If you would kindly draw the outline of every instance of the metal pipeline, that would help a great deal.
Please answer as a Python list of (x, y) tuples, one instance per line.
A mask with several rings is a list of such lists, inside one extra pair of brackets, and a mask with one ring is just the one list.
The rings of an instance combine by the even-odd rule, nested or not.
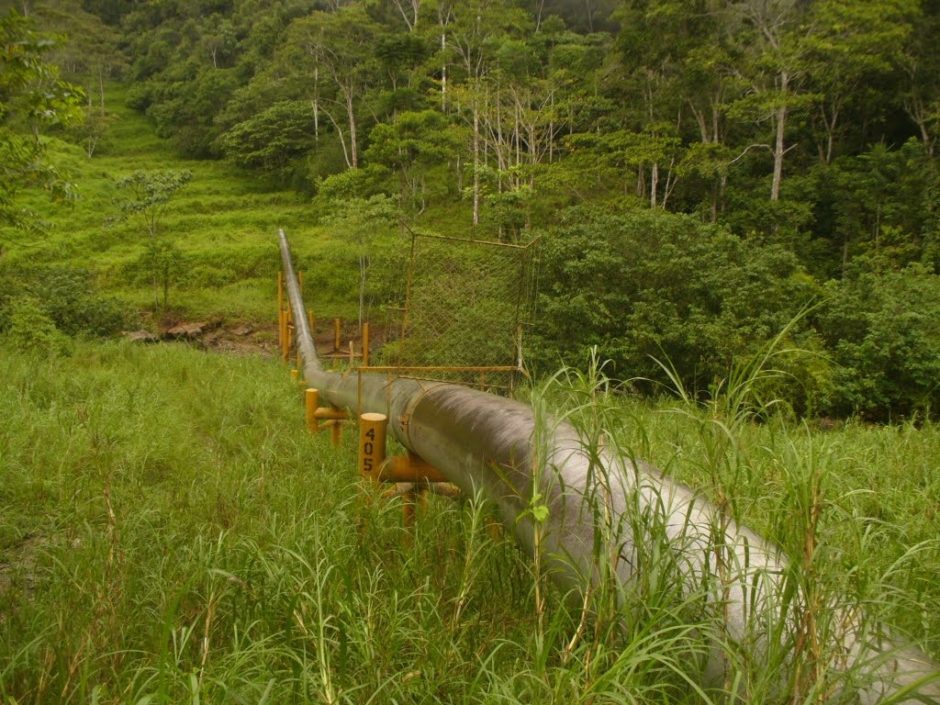
[[(434, 466), (470, 496), (480, 492), (497, 507), (501, 519), (523, 548), (538, 555), (546, 571), (562, 589), (582, 595), (604, 579), (598, 568), (598, 555), (609, 557), (610, 575), (625, 590), (636, 576), (642, 537), (636, 521), (655, 524), (681, 566), (687, 592), (705, 589), (709, 604), (721, 608), (727, 637), (756, 650), (767, 650), (769, 624), (794, 623), (785, 606), (787, 561), (779, 549), (750, 530), (724, 517), (719, 510), (687, 487), (668, 478), (653, 467), (603, 450), (591, 455), (571, 424), (541, 418), (526, 404), (449, 383), (390, 378), (383, 374), (330, 372), (321, 367), (308, 324), (285, 233), (279, 232), (283, 271), (307, 385), (318, 389), (322, 400), (355, 413), (376, 412), (388, 415), (390, 433), (403, 445)], [(895, 640), (863, 633), (849, 610), (839, 617), (847, 625), (837, 645), (844, 664), (857, 665), (859, 703), (940, 703), (939, 667), (917, 648), (900, 646)], [(544, 521), (534, 522), (530, 504), (536, 495), (548, 511)], [(719, 676), (725, 663), (716, 655), (707, 666), (712, 676)]]

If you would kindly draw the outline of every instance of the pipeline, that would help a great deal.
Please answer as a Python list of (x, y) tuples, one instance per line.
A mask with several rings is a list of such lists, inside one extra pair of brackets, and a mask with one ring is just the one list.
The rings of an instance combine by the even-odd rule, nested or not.
[[(390, 433), (404, 446), (435, 467), (468, 495), (483, 494), (496, 508), (503, 523), (525, 550), (540, 557), (544, 569), (562, 589), (582, 596), (606, 578), (598, 568), (598, 540), (608, 547), (602, 554), (612, 557), (610, 574), (623, 589), (628, 589), (637, 565), (642, 531), (637, 531), (636, 518), (657, 524), (681, 566), (688, 592), (710, 585), (708, 601), (723, 611), (726, 637), (758, 652), (768, 647), (767, 622), (794, 621), (784, 614), (788, 562), (777, 547), (722, 515), (718, 509), (688, 488), (668, 478), (651, 465), (602, 450), (591, 456), (575, 429), (566, 422), (539, 420), (531, 407), (515, 401), (449, 383), (387, 377), (381, 374), (328, 372), (319, 363), (286, 238), (282, 229), (279, 233), (282, 264), (305, 381), (329, 404), (358, 413), (376, 412), (388, 415)], [(839, 617), (847, 625), (838, 645), (844, 665), (857, 665), (858, 702), (868, 705), (885, 702), (940, 704), (940, 667), (922, 652), (886, 636), (863, 633), (858, 618), (849, 611)], [(536, 492), (549, 511), (543, 521), (535, 522), (529, 509)], [(719, 654), (709, 659), (706, 673), (720, 681), (725, 662)], [(761, 663), (760, 652), (751, 655)]]

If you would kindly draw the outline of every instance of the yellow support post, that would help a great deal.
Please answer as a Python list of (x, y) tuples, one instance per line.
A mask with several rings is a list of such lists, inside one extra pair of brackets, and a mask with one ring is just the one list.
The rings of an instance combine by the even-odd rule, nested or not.
[(333, 420), (331, 423), (331, 443), (334, 448), (338, 448), (341, 444), (342, 436), (342, 428), (340, 420)]
[(298, 382), (299, 378), (299, 370), (296, 368), (292, 368), (290, 374), (291, 374), (291, 378), (293, 382)]
[(279, 310), (278, 327), (278, 343), (280, 351), (283, 353), (286, 335), (287, 335), (286, 328), (286, 311), (282, 309)]
[(313, 415), (317, 420), (325, 421), (330, 424), (332, 444), (336, 447), (340, 444), (342, 434), (341, 421), (348, 419), (348, 415), (344, 410), (333, 407), (319, 407), (314, 410)]
[(319, 404), (319, 394), (317, 389), (308, 387), (305, 391), (305, 418), (307, 430), (312, 433), (317, 433), (319, 430), (319, 423), (316, 414)]
[(361, 340), (362, 350), (362, 366), (368, 367), (370, 355), (370, 331), (368, 322), (364, 322), (362, 328)]
[(283, 351), (283, 358), (284, 362), (289, 362), (291, 349), (293, 344), (294, 332), (294, 324), (288, 321), (286, 325), (286, 336)]
[(360, 477), (374, 481), (378, 479), (380, 469), (385, 461), (385, 454), (388, 418), (386, 415), (378, 413), (364, 413), (360, 416), (359, 439), (358, 468)]
[(277, 290), (278, 310), (281, 311), (285, 308), (284, 303), (284, 293), (283, 272), (279, 270), (277, 274)]

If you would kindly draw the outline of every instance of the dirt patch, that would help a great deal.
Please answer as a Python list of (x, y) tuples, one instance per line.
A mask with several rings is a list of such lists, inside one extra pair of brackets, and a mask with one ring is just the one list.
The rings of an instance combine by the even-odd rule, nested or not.
[[(2, 552), (3, 556), (0, 560), (0, 598), (5, 598), (14, 586), (15, 581), (20, 581), (25, 590), (31, 590), (36, 582), (35, 571), (36, 558), (41, 548), (48, 544), (48, 539), (38, 534), (28, 534)], [(4, 622), (7, 617), (6, 613), (0, 608), (0, 623)]]

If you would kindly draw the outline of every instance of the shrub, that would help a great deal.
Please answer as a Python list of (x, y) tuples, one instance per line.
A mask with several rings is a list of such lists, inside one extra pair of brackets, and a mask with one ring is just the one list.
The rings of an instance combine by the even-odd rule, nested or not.
[[(640, 378), (669, 383), (655, 359), (668, 360), (687, 389), (702, 390), (727, 375), (734, 359), (751, 357), (790, 322), (819, 291), (812, 279), (803, 272), (795, 256), (781, 247), (743, 240), (718, 227), (705, 225), (689, 217), (648, 210), (614, 214), (575, 209), (544, 239), (536, 342), (529, 355), (536, 368), (549, 369), (561, 361), (573, 365), (583, 360), (592, 346), (597, 346), (602, 356), (610, 359), (617, 377)], [(790, 334), (797, 345), (806, 335), (805, 325), (792, 328)], [(800, 375), (808, 385), (818, 375), (816, 371)], [(803, 390), (798, 397), (815, 392)]]
[(869, 418), (879, 420), (929, 411), (940, 407), (940, 311), (940, 289), (937, 285), (937, 276), (921, 265), (912, 265), (903, 270), (882, 273), (860, 272), (842, 281), (827, 283), (828, 304), (820, 313), (818, 327), (837, 364), (832, 412), (841, 414), (859, 413)]
[(0, 273), (0, 331), (8, 329), (11, 324), (13, 303), (25, 296), (39, 303), (45, 315), (51, 319), (57, 329), (69, 335), (87, 334), (95, 336), (112, 335), (125, 326), (126, 318), (124, 308), (118, 300), (99, 294), (90, 271), (74, 267), (58, 266), (25, 267), (19, 266), (15, 269), (7, 269)]
[(36, 353), (42, 355), (63, 355), (70, 351), (70, 340), (56, 326), (53, 320), (43, 309), (39, 301), (30, 296), (22, 296), (12, 301), (9, 315), (10, 325), (6, 336), (15, 348), (22, 351)]

